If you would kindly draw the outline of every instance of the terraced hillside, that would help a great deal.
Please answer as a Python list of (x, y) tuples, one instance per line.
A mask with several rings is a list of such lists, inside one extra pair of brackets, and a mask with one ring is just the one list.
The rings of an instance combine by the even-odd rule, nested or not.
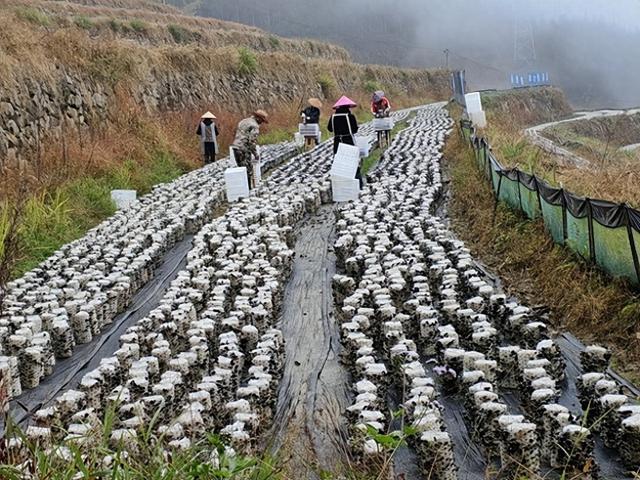
[(447, 72), (394, 69), (390, 67), (354, 64), (342, 48), (315, 41), (283, 39), (259, 30), (231, 23), (186, 16), (166, 6), (148, 10), (145, 2), (94, 2), (22, 1), (8, 1), (0, 16), (2, 56), (0, 126), (0, 157), (4, 165), (33, 160), (33, 153), (46, 147), (50, 138), (69, 137), (79, 129), (100, 129), (122, 117), (122, 112), (144, 113), (178, 112), (187, 116), (209, 109), (234, 118), (259, 106), (272, 109), (297, 109), (310, 95), (330, 99), (345, 92), (356, 95), (384, 86), (400, 103), (428, 98), (439, 99), (448, 94)]

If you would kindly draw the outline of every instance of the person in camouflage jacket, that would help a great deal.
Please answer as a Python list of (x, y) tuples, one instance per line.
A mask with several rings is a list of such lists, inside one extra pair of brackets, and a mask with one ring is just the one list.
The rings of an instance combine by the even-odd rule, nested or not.
[(268, 123), (268, 114), (263, 110), (256, 110), (251, 117), (241, 120), (237, 127), (235, 139), (232, 145), (236, 161), (239, 167), (245, 167), (247, 170), (249, 188), (255, 188), (255, 181), (253, 169), (252, 156), (256, 161), (260, 161), (257, 149), (257, 143), (260, 125), (264, 123)]

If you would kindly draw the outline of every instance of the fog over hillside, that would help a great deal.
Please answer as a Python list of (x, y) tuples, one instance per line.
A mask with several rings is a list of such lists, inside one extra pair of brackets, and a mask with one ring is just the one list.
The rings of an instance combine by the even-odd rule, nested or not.
[[(257, 26), (281, 35), (324, 39), (346, 46), (357, 61), (420, 67), (437, 67), (445, 65), (445, 49), (449, 50), (449, 66), (467, 69), (471, 88), (508, 87), (509, 72), (531, 70), (549, 72), (553, 83), (563, 87), (577, 106), (594, 107), (640, 105), (640, 1), (636, 0), (526, 0), (478, 0), (474, 2), (459, 0), (236, 0), (203, 0), (192, 2), (185, 0), (171, 0), (176, 4), (199, 15), (216, 17)], [(514, 53), (517, 23), (523, 39), (532, 38), (535, 45), (535, 58), (526, 66), (517, 63)]]

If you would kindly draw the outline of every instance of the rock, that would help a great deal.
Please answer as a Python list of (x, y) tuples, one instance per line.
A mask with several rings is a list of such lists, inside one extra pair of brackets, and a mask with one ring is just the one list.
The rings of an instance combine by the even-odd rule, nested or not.
[(12, 104), (8, 102), (0, 102), (0, 116), (13, 116), (15, 113), (15, 111)]

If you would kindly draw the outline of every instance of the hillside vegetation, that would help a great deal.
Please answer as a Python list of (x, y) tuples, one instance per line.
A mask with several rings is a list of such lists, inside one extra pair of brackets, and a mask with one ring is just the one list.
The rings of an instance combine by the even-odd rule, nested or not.
[(587, 159), (596, 165), (602, 165), (608, 168), (612, 167), (626, 169), (630, 171), (637, 171), (640, 160), (640, 149), (624, 150), (624, 147), (640, 143), (640, 115), (636, 114), (578, 120), (574, 122), (565, 123), (548, 128), (542, 132), (544, 136), (552, 140), (557, 144), (570, 150)]
[[(589, 265), (567, 248), (554, 243), (540, 219), (533, 221), (502, 203), (496, 204), (493, 190), (478, 167), (473, 151), (457, 131), (448, 141), (445, 157), (451, 184), (452, 195), (449, 210), (455, 232), (464, 240), (475, 255), (502, 279), (504, 288), (520, 298), (525, 298), (541, 312), (547, 313), (555, 329), (559, 331), (569, 330), (586, 342), (597, 342), (611, 347), (614, 352), (616, 368), (637, 382), (640, 359), (640, 295), (623, 281), (612, 279), (593, 266)], [(502, 163), (540, 172), (540, 159), (553, 163), (553, 158), (530, 146), (519, 130), (523, 125), (518, 123), (518, 110), (510, 110), (504, 105), (500, 106), (501, 115), (511, 111), (508, 117), (516, 126), (510, 125), (506, 119), (498, 120), (496, 109), (500, 101), (496, 97), (491, 104), (490, 126), (487, 131), (494, 153)], [(518, 105), (537, 101), (533, 98), (523, 99), (531, 90), (508, 94), (509, 101)], [(628, 192), (619, 185), (601, 186), (621, 196)], [(577, 181), (581, 171), (574, 169), (572, 173), (576, 176), (571, 188), (579, 188)], [(549, 106), (546, 110), (548, 115), (558, 116), (562, 113)], [(581, 178), (595, 186), (591, 171)], [(536, 119), (536, 123), (551, 120), (543, 115)]]
[(548, 132), (560, 143), (593, 160), (587, 168), (572, 165), (532, 144), (523, 133), (524, 128), (572, 117), (570, 106), (560, 90), (549, 88), (536, 88), (483, 94), (483, 105), (487, 112), (489, 124), (484, 134), (489, 138), (493, 151), (504, 166), (518, 167), (525, 171), (534, 173), (554, 186), (562, 186), (577, 195), (621, 203), (627, 203), (637, 208), (640, 204), (640, 191), (637, 187), (640, 176), (640, 162), (635, 161), (635, 153), (618, 152), (617, 146), (634, 137), (637, 132), (636, 122), (632, 116), (623, 121), (613, 117), (592, 122), (572, 122), (559, 125)]
[(200, 164), (199, 144), (194, 133), (198, 118), (206, 109), (217, 113), (223, 153), (233, 138), (236, 122), (258, 107), (270, 110), (271, 123), (263, 129), (264, 141), (289, 139), (305, 99), (313, 95), (325, 100), (324, 119), (336, 97), (346, 92), (366, 106), (356, 112), (363, 117), (371, 91), (386, 88), (398, 108), (448, 96), (448, 77), (445, 71), (409, 70), (353, 63), (344, 48), (317, 41), (284, 39), (254, 28), (228, 22), (191, 17), (171, 7), (142, 0), (120, 0), (46, 1), (4, 0), (0, 15), (0, 194), (3, 213), (18, 205), (21, 211), (20, 248), (13, 274), (24, 272), (65, 243), (74, 239), (115, 211), (108, 194), (112, 188), (136, 189), (142, 195), (156, 183), (170, 180)]

